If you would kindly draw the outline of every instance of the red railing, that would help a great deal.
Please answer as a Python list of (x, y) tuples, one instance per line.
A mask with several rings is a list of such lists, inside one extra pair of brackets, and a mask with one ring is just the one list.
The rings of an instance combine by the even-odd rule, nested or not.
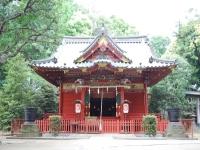
[(168, 121), (163, 119), (159, 120), (157, 122), (157, 132), (161, 133), (162, 135), (166, 130), (168, 125)]
[[(62, 120), (61, 123), (61, 132), (70, 133), (135, 133), (144, 132), (144, 130), (142, 126), (142, 118), (137, 118), (135, 119), (122, 120), (116, 119), (103, 119), (100, 123), (100, 120), (99, 119), (95, 119), (77, 120), (71, 120), (73, 119), (67, 120)], [(36, 124), (37, 124), (39, 128), (42, 133), (46, 133), (49, 132), (49, 119), (44, 119), (46, 120), (36, 120)], [(168, 122), (166, 120), (158, 119), (157, 122), (157, 131), (158, 133), (162, 133), (166, 130)], [(21, 126), (23, 123), (23, 121), (21, 120), (15, 120), (14, 122), (13, 120), (12, 128), (13, 134), (19, 133)]]
[[(142, 119), (122, 120), (110, 120), (103, 119), (100, 124), (100, 120), (98, 119), (94, 120), (62, 120), (61, 123), (61, 132), (72, 133), (132, 133), (143, 132), (144, 130), (142, 126)], [(37, 120), (36, 123), (38, 126), (41, 132), (46, 133), (44, 132), (49, 132), (49, 120)], [(168, 122), (164, 120), (160, 120), (157, 124), (157, 132), (162, 133), (164, 132), (167, 127), (167, 124)]]

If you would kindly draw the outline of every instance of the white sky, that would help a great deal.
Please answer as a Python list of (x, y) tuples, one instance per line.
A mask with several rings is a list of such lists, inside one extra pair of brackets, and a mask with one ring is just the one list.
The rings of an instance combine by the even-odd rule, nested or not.
[(114, 15), (120, 17), (130, 24), (136, 27), (140, 34), (151, 35), (155, 35), (172, 36), (174, 31), (176, 31), (176, 27), (179, 21), (184, 21), (184, 19), (188, 13), (188, 10), (191, 8), (197, 9), (199, 13), (200, 7), (200, 0), (75, 0), (79, 4), (92, 11), (94, 11), (99, 15), (109, 16)]

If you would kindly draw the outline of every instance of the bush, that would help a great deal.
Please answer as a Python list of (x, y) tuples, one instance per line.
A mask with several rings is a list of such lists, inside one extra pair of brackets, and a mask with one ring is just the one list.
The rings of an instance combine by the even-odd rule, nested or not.
[(50, 132), (50, 134), (51, 132), (53, 136), (57, 136), (59, 134), (60, 130), (61, 120), (61, 116), (57, 115), (51, 115), (53, 116), (49, 116), (50, 126), (49, 124)]
[(156, 116), (154, 115), (145, 115), (147, 116), (143, 116), (143, 120), (142, 124), (144, 129), (145, 134), (146, 134), (150, 136), (155, 136), (156, 134)]

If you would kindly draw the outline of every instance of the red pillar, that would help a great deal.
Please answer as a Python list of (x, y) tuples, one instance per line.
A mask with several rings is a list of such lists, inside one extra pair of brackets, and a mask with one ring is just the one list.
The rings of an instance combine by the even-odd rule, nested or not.
[(124, 119), (123, 106), (122, 108), (124, 101), (124, 87), (121, 87), (120, 90), (120, 94), (121, 98), (120, 96), (121, 100), (121, 107), (120, 112), (121, 120), (125, 120)]
[(63, 85), (64, 84), (60, 83), (59, 90), (59, 113), (62, 117), (63, 109)]
[(148, 100), (147, 89), (147, 85), (148, 84), (144, 83), (144, 113), (147, 114), (148, 114)]
[(86, 88), (82, 88), (81, 91), (81, 110), (80, 119), (83, 120), (85, 116), (85, 112), (84, 114), (85, 110), (85, 100), (84, 102), (85, 98)]

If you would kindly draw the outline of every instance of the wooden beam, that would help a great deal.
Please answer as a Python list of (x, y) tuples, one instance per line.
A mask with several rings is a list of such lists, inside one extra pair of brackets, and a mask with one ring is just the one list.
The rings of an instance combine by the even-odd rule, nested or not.
[(85, 100), (84, 102), (86, 92), (86, 88), (84, 87), (82, 87), (81, 90), (81, 117), (80, 115), (81, 118), (79, 119), (83, 120), (85, 116)]
[(63, 111), (63, 85), (64, 84), (60, 83), (59, 90), (59, 114), (62, 115)]
[(148, 114), (148, 101), (147, 88), (147, 83), (144, 83), (144, 113), (147, 114)]
[(121, 108), (120, 112), (121, 110), (120, 114), (121, 120), (124, 120), (124, 116), (125, 118), (123, 111), (124, 95), (125, 91), (124, 92), (124, 87), (120, 87), (120, 94), (121, 98), (120, 96), (121, 100)]

